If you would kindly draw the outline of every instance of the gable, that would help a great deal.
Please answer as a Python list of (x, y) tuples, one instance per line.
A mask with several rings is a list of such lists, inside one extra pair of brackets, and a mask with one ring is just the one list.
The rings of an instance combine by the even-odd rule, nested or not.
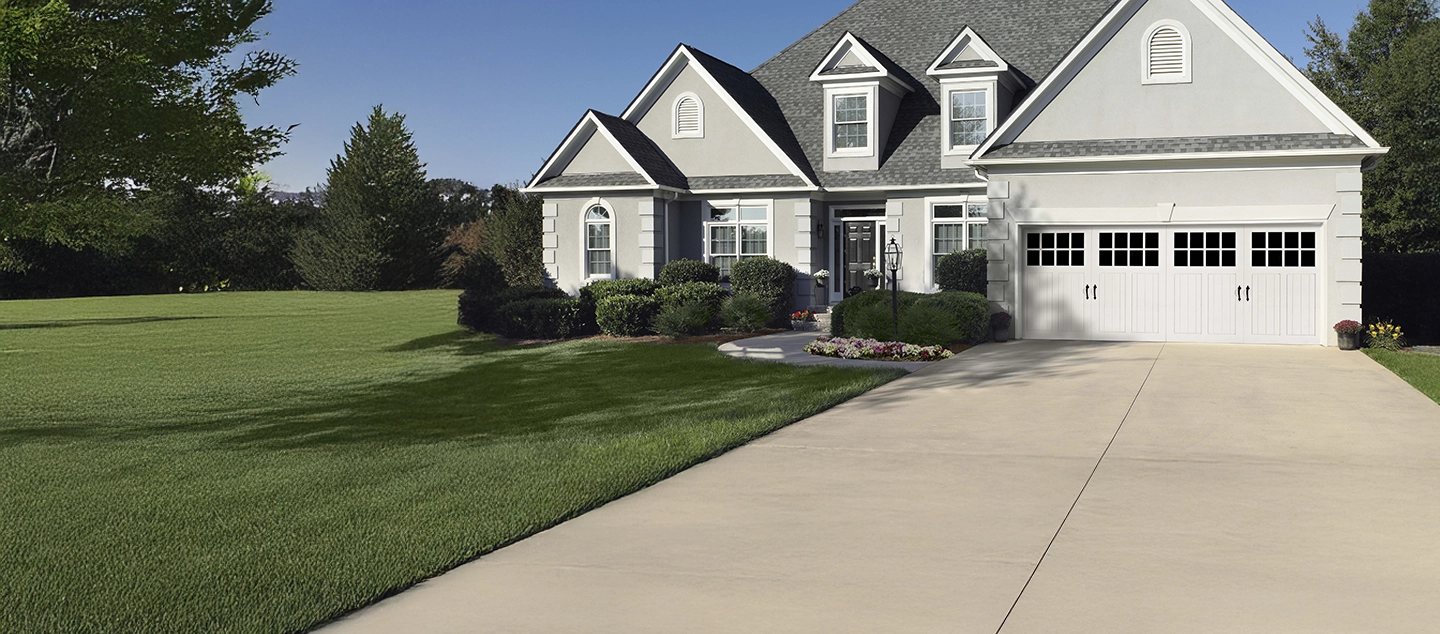
[[(1014, 140), (1018, 142), (1143, 138), (1160, 138), (1323, 133), (1333, 131), (1247, 51), (1190, 0), (1148, 0), (1140, 8)], [(1183, 25), (1190, 35), (1191, 78), (1190, 83), (1142, 84), (1145, 62), (1145, 40), (1153, 25), (1163, 20), (1173, 20)]]
[[(640, 130), (655, 143), (683, 174), (690, 177), (788, 174), (792, 173), (696, 70), (693, 64), (687, 62), (654, 100), (647, 111), (629, 116)], [(698, 96), (703, 104), (704, 134), (701, 138), (673, 138), (673, 107), (679, 97), (688, 93)]]
[(585, 174), (604, 174), (637, 173), (626, 158), (602, 135), (592, 131), (571, 160), (562, 168), (561, 173), (566, 175)]

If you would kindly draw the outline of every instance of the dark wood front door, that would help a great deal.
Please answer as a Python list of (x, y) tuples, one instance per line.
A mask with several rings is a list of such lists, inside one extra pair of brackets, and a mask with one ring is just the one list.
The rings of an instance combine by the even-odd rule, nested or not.
[(845, 295), (847, 297), (878, 288), (877, 281), (866, 276), (865, 272), (877, 267), (876, 251), (879, 240), (876, 222), (844, 222), (845, 243), (844, 248), (844, 275), (843, 279)]

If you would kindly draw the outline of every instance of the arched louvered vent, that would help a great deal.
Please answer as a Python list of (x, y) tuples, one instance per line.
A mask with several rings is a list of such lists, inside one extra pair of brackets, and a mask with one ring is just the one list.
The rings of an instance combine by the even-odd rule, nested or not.
[(702, 138), (704, 123), (703, 116), (703, 105), (697, 96), (687, 94), (680, 97), (675, 103), (675, 138)]
[(1163, 24), (1153, 27), (1146, 43), (1147, 63), (1145, 83), (1181, 83), (1190, 81), (1190, 61), (1188, 37), (1179, 24)]

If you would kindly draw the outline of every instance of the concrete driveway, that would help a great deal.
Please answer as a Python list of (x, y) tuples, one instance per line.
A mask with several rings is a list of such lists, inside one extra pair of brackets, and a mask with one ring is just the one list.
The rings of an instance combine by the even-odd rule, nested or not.
[(330, 626), (326, 632), (1105, 632), (1433, 632), (1440, 614), (1440, 407), (1361, 354), (1316, 348), (1019, 342), (979, 348), (419, 586)]

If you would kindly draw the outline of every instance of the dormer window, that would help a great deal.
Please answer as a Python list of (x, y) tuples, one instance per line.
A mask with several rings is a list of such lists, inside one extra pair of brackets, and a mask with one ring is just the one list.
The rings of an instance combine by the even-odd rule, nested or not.
[(975, 147), (982, 143), (989, 133), (990, 129), (988, 112), (989, 90), (956, 90), (949, 93), (951, 102), (950, 139), (951, 148)]
[(869, 114), (868, 95), (842, 95), (834, 98), (834, 149), (838, 152), (848, 150), (867, 149), (869, 145)]
[(1142, 83), (1147, 85), (1156, 84), (1182, 84), (1191, 82), (1191, 42), (1188, 32), (1181, 23), (1171, 20), (1164, 20), (1153, 25), (1147, 30), (1143, 46), (1144, 54)]
[(673, 138), (679, 139), (688, 138), (704, 138), (704, 119), (703, 102), (694, 93), (684, 93), (677, 98), (674, 105), (674, 115)]

